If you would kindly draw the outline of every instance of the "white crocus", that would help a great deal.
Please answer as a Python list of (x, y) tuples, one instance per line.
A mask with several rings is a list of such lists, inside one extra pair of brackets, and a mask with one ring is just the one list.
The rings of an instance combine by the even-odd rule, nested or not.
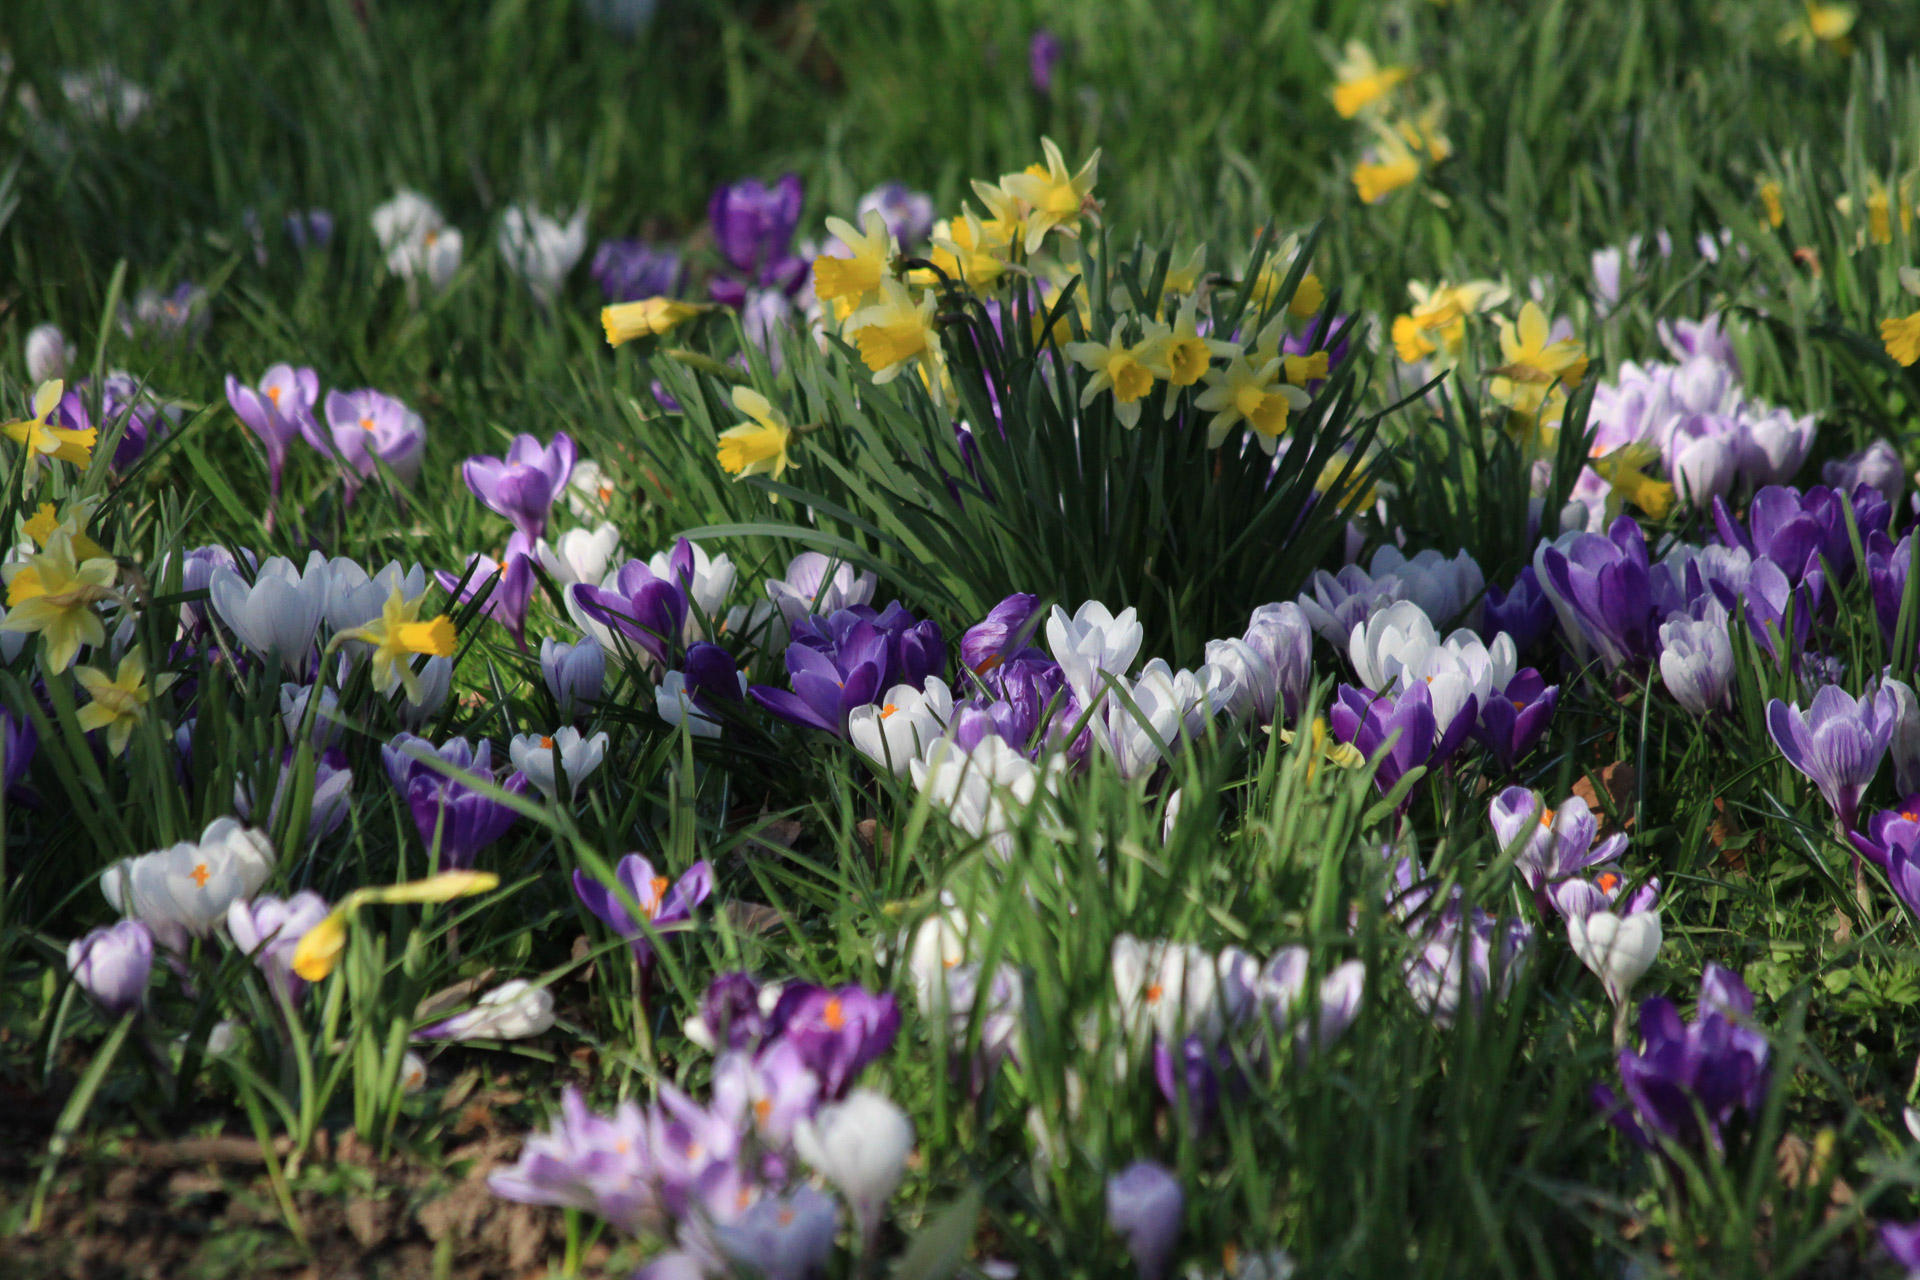
[[(698, 543), (688, 540), (692, 561), (691, 580), (681, 584), (691, 602), (684, 629), (684, 638), (690, 641), (705, 638), (705, 619), (722, 618), (737, 577), (737, 570), (726, 552), (712, 557)], [(654, 554), (648, 562), (649, 569), (656, 577), (679, 582), (679, 577), (672, 563), (672, 549)]]
[(947, 684), (937, 676), (929, 676), (920, 689), (902, 684), (887, 691), (880, 705), (858, 706), (849, 714), (848, 729), (851, 744), (879, 770), (904, 778), (914, 760), (919, 759), (944, 733), (952, 714), (952, 696)]
[(276, 856), (264, 833), (225, 816), (207, 825), (198, 841), (185, 841), (135, 858), (122, 860), (107, 869), (101, 880), (102, 892), (114, 908), (147, 924), (159, 942), (176, 951), (185, 951), (190, 937), (206, 938), (223, 926), (232, 903), (253, 897), (271, 875)]
[(59, 328), (51, 323), (36, 326), (29, 331), (25, 340), (24, 351), (29, 385), (35, 385), (64, 377), (67, 369), (78, 357), (75, 345), (67, 341)]
[(1114, 615), (1101, 601), (1083, 602), (1070, 618), (1061, 607), (1055, 605), (1045, 628), (1049, 647), (1084, 709), (1093, 707), (1108, 689), (1101, 672), (1123, 678), (1131, 668), (1145, 635), (1131, 606)]
[[(1245, 640), (1235, 638), (1208, 641), (1205, 648), (1206, 666), (1214, 670), (1219, 680), (1231, 685), (1231, 695), (1221, 709), (1237, 720), (1245, 720), (1262, 712), (1262, 691), (1268, 691), (1267, 703), (1273, 702), (1272, 692), (1277, 686), (1278, 676), (1269, 662)], [(1272, 714), (1268, 710), (1266, 719), (1271, 720)]]
[(464, 240), (458, 229), (448, 226), (437, 207), (418, 193), (404, 188), (372, 212), (371, 221), (391, 273), (411, 283), (423, 277), (437, 290), (445, 288), (460, 265)]
[(480, 997), (473, 1008), (418, 1034), (425, 1038), (464, 1040), (502, 1040), (523, 1039), (544, 1033), (554, 1025), (554, 999), (549, 989), (521, 980), (512, 980)]
[(216, 567), (209, 585), (211, 603), (223, 624), (251, 650), (260, 655), (277, 654), (285, 665), (297, 669), (305, 668), (318, 626), (329, 603), (331, 572), (327, 559), (317, 551), (310, 553), (304, 569), (298, 569), (285, 557), (272, 557), (261, 565), (252, 585), (231, 567)]
[(1462, 629), (1400, 668), (1399, 687), (1405, 689), (1417, 681), (1427, 684), (1438, 734), (1442, 736), (1472, 698), (1477, 709), (1485, 707), (1490, 697), (1502, 693), (1517, 671), (1517, 654), (1510, 638), (1502, 631), (1490, 647), (1475, 634)]
[[(705, 714), (694, 704), (692, 693), (688, 690), (684, 673), (679, 671), (666, 672), (656, 693), (655, 710), (664, 722), (676, 729), (684, 725), (692, 736), (703, 738), (719, 738), (723, 732), (721, 723)], [(744, 698), (748, 685), (745, 673), (738, 674), (740, 692)]]
[(534, 544), (535, 560), (562, 588), (581, 583), (599, 585), (611, 567), (619, 561), (619, 530), (611, 522), (603, 522), (593, 529), (575, 528), (560, 534), (550, 542), (543, 537)]
[(584, 738), (574, 727), (566, 726), (549, 735), (518, 734), (508, 743), (511, 762), (551, 802), (557, 795), (556, 755), (571, 794), (601, 765), (609, 736), (603, 731)]
[(1410, 600), (1402, 600), (1354, 625), (1349, 637), (1348, 652), (1360, 682), (1375, 693), (1387, 693), (1398, 682), (1403, 670), (1423, 666), (1430, 651), (1441, 644), (1439, 635), (1424, 609)]
[(1162, 941), (1144, 941), (1125, 933), (1115, 940), (1111, 954), (1111, 971), (1120, 1008), (1120, 1019), (1130, 1042), (1142, 1045), (1150, 1032), (1171, 1046), (1188, 1035), (1198, 1035), (1209, 1044), (1217, 1043), (1227, 1027), (1241, 1023), (1256, 1005), (1260, 966), (1250, 955), (1231, 946), (1216, 954), (1194, 945)]
[(404, 567), (398, 562), (391, 562), (371, 574), (356, 562), (346, 557), (336, 557), (329, 564), (328, 590), (325, 617), (329, 628), (335, 633), (360, 628), (380, 617), (386, 604), (397, 587), (404, 602), (412, 602), (424, 594), (427, 586), (426, 572), (419, 563)]
[(1568, 937), (1572, 949), (1586, 967), (1601, 979), (1608, 995), (1616, 1006), (1623, 1006), (1634, 984), (1653, 966), (1664, 937), (1657, 904), (1647, 909), (1620, 916), (1610, 911), (1595, 911), (1587, 915), (1573, 914), (1568, 919)]
[(1403, 598), (1418, 604), (1437, 625), (1450, 623), (1477, 628), (1486, 584), (1483, 572), (1471, 555), (1463, 550), (1451, 559), (1435, 549), (1424, 550), (1409, 558), (1394, 545), (1386, 544), (1376, 550), (1369, 570), (1376, 581), (1389, 574), (1401, 580)]
[(856, 1088), (844, 1101), (821, 1107), (811, 1119), (802, 1120), (793, 1132), (796, 1152), (840, 1192), (853, 1210), (863, 1243), (870, 1251), (887, 1205), (903, 1178), (914, 1141), (913, 1124), (900, 1108), (878, 1092)]
[(990, 733), (969, 751), (948, 739), (939, 739), (928, 749), (924, 758), (911, 761), (910, 776), (917, 792), (928, 794), (932, 806), (946, 813), (954, 825), (976, 837), (987, 837), (1002, 855), (1011, 854), (1011, 834), (1021, 815), (1042, 789), (1053, 792), (1066, 765), (1062, 757), (1053, 757), (1044, 771), (998, 736)]
[(1129, 781), (1150, 774), (1180, 746), (1185, 725), (1182, 691), (1175, 686), (1174, 674), (1161, 659), (1150, 662), (1137, 680), (1120, 682), (1128, 697), (1108, 699), (1095, 723), (1094, 741), (1113, 759), (1117, 773)]
[(586, 209), (581, 207), (564, 223), (530, 206), (515, 205), (505, 210), (496, 240), (502, 258), (513, 271), (524, 279), (537, 297), (545, 302), (552, 299), (583, 254), (586, 243)]

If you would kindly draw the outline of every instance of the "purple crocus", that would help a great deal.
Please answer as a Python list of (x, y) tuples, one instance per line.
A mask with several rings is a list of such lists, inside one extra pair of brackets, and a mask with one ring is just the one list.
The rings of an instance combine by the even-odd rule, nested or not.
[(1559, 686), (1547, 686), (1537, 669), (1527, 668), (1516, 673), (1503, 691), (1495, 691), (1480, 709), (1475, 736), (1486, 748), (1501, 771), (1511, 771), (1515, 764), (1538, 744), (1546, 734), (1559, 698)]
[[(1897, 636), (1900, 607), (1904, 596), (1913, 550), (1911, 532), (1896, 544), (1884, 533), (1877, 533), (1865, 541), (1867, 569), (1874, 612), (1883, 640), (1890, 650)], [(1915, 637), (1909, 637), (1909, 649), (1907, 654), (1890, 654), (1891, 664), (1896, 670), (1908, 670), (1912, 665), (1911, 652)]]
[(480, 455), (466, 460), (462, 475), (469, 490), (488, 508), (508, 518), (531, 541), (543, 537), (554, 496), (564, 492), (576, 460), (576, 446), (568, 434), (559, 431), (545, 447), (531, 434), (516, 434), (504, 459)]
[(1776, 564), (1796, 583), (1818, 568), (1823, 557), (1844, 582), (1853, 570), (1852, 541), (1848, 531), (1846, 506), (1851, 505), (1855, 527), (1864, 543), (1873, 533), (1886, 531), (1892, 510), (1881, 492), (1868, 484), (1857, 485), (1849, 498), (1825, 486), (1813, 486), (1805, 491), (1771, 484), (1759, 490), (1751, 503), (1744, 528), (1735, 521), (1724, 500), (1715, 500), (1714, 509), (1715, 528), (1724, 544), (1741, 547)]
[(426, 431), (424, 421), (400, 400), (371, 388), (347, 392), (331, 391), (325, 399), (327, 434), (321, 434), (317, 425), (306, 438), (322, 455), (340, 460), (345, 467), (348, 498), (357, 492), (360, 483), (378, 474), (378, 464), (388, 467), (404, 487), (411, 487), (418, 475), (425, 449)]
[(142, 1005), (153, 962), (154, 938), (146, 923), (131, 919), (94, 930), (69, 944), (66, 961), (75, 982), (109, 1014), (118, 1017)]
[(1109, 1226), (1122, 1238), (1136, 1266), (1139, 1280), (1161, 1280), (1170, 1267), (1183, 1223), (1184, 1197), (1178, 1180), (1172, 1172), (1154, 1161), (1140, 1160), (1108, 1179), (1106, 1186), (1106, 1207)]
[(319, 429), (312, 413), (319, 396), (319, 377), (314, 369), (277, 364), (268, 368), (257, 388), (245, 386), (231, 374), (226, 377), (226, 396), (236, 415), (261, 441), (267, 453), (270, 475), (270, 493), (276, 500), (280, 492), (288, 447), (295, 438), (316, 435)]
[(1582, 637), (1596, 649), (1609, 672), (1629, 662), (1650, 658), (1654, 654), (1656, 625), (1644, 533), (1633, 519), (1622, 515), (1605, 534), (1577, 534), (1559, 543), (1544, 543), (1537, 549), (1535, 566), (1540, 584), (1557, 606), (1565, 609)]
[(805, 191), (797, 174), (788, 173), (771, 186), (751, 177), (719, 187), (709, 201), (709, 220), (714, 239), (726, 261), (736, 270), (766, 285), (785, 278), (796, 262), (802, 274), (806, 264), (790, 255), (790, 244), (800, 216)]
[(1049, 95), (1052, 91), (1055, 69), (1063, 54), (1064, 48), (1060, 37), (1045, 27), (1036, 30), (1030, 38), (1028, 50), (1028, 66), (1031, 83), (1035, 91), (1043, 95)]
[(873, 703), (880, 693), (896, 684), (922, 685), (927, 677), (945, 670), (946, 648), (936, 623), (918, 622), (895, 601), (881, 614), (864, 605), (843, 609), (824, 619), (810, 615), (796, 623), (786, 657), (792, 692), (756, 685), (748, 692), (761, 707), (787, 721), (843, 736), (849, 711)]
[(1490, 804), (1489, 817), (1502, 851), (1517, 849), (1516, 867), (1544, 913), (1554, 885), (1578, 875), (1591, 867), (1617, 860), (1627, 848), (1628, 837), (1620, 832), (1596, 843), (1598, 823), (1585, 799), (1572, 795), (1556, 809), (1549, 809), (1542, 794), (1517, 785), (1502, 790)]
[(1223, 1088), (1236, 1093), (1245, 1089), (1245, 1079), (1235, 1060), (1232, 1047), (1223, 1042), (1210, 1046), (1202, 1036), (1189, 1035), (1174, 1049), (1156, 1037), (1153, 1048), (1153, 1074), (1161, 1095), (1171, 1107), (1180, 1108), (1183, 1092), (1185, 1099), (1184, 1121), (1189, 1132), (1201, 1135), (1211, 1128), (1218, 1115)]
[(1312, 651), (1313, 627), (1306, 613), (1294, 602), (1266, 604), (1255, 609), (1242, 639), (1260, 660), (1253, 674), (1252, 709), (1257, 722), (1266, 726), (1284, 720), (1290, 722), (1300, 714), (1313, 683)]
[(622, 1104), (611, 1117), (590, 1112), (579, 1090), (569, 1085), (563, 1092), (558, 1115), (549, 1131), (529, 1135), (516, 1165), (490, 1173), (487, 1184), (494, 1194), (519, 1203), (564, 1206), (598, 1214), (625, 1231), (638, 1232), (659, 1224), (665, 1211), (656, 1182), (653, 1119), (631, 1102)]
[(1890, 744), (1898, 712), (1891, 695), (1882, 689), (1853, 698), (1835, 684), (1820, 688), (1806, 713), (1776, 698), (1767, 706), (1767, 727), (1776, 746), (1791, 766), (1816, 784), (1845, 829), (1855, 828), (1861, 796), (1873, 779)]
[(462, 605), (484, 599), (480, 612), (506, 628), (522, 650), (526, 650), (525, 629), (527, 613), (535, 583), (531, 542), (524, 533), (517, 531), (509, 537), (502, 561), (482, 554), (471, 555), (463, 575), (441, 570), (434, 573), (438, 583)]
[(934, 223), (934, 202), (928, 193), (912, 191), (904, 182), (891, 181), (881, 184), (862, 197), (855, 208), (854, 226), (864, 226), (865, 216), (870, 210), (879, 212), (896, 243), (904, 250), (910, 250), (924, 243), (931, 233)]
[[(641, 854), (629, 853), (616, 865), (614, 878), (656, 932), (690, 919), (693, 908), (708, 898), (712, 890), (712, 873), (707, 860), (695, 861), (676, 883), (654, 873), (653, 864)], [(611, 887), (577, 869), (572, 874), (577, 896), (590, 912), (626, 940), (642, 968), (652, 961), (654, 949), (646, 930), (636, 923)]]
[(7, 709), (0, 709), (0, 752), (4, 752), (4, 759), (0, 761), (0, 794), (11, 796), (24, 778), (37, 750), (38, 744), (37, 732), (31, 719), (25, 716), (17, 716)]
[[(1339, 687), (1335, 704), (1329, 710), (1329, 723), (1337, 739), (1356, 748), (1370, 761), (1385, 748), (1373, 778), (1381, 792), (1390, 792), (1401, 777), (1418, 764), (1433, 768), (1449, 759), (1475, 724), (1478, 712), (1477, 699), (1471, 695), (1451, 725), (1438, 728), (1426, 683), (1415, 681), (1396, 697), (1379, 695), (1343, 684)], [(1413, 800), (1411, 792), (1402, 802), (1403, 808)]]
[(763, 984), (747, 972), (730, 972), (715, 975), (703, 997), (701, 1013), (689, 1025), (689, 1037), (714, 1052), (746, 1050), (758, 1046), (767, 1035), (768, 1023), (762, 1004)]
[(828, 653), (837, 652), (863, 625), (870, 625), (884, 641), (886, 666), (882, 686), (889, 687), (896, 683), (920, 686), (929, 675), (944, 675), (947, 661), (946, 645), (938, 624), (930, 620), (918, 620), (896, 600), (878, 613), (867, 605), (852, 605), (823, 618), (813, 616), (802, 619), (791, 627), (792, 641)]
[[(425, 740), (403, 732), (382, 748), (383, 761), (396, 790), (405, 798), (422, 843), (431, 851), (438, 836), (439, 869), (470, 869), (479, 853), (497, 840), (516, 822), (517, 812), (469, 786), (468, 781), (491, 783), (512, 794), (524, 793), (528, 780), (516, 770), (503, 780), (495, 779), (490, 742), (482, 740), (476, 748), (464, 738), (452, 738), (437, 749)], [(451, 776), (426, 763), (424, 757), (435, 757), (458, 771)]]
[(639, 239), (615, 239), (601, 242), (590, 264), (590, 273), (610, 303), (637, 301), (653, 297), (677, 295), (683, 282), (683, 263), (679, 251), (671, 246), (658, 246)]
[(1905, 1270), (1909, 1280), (1920, 1275), (1920, 1222), (1901, 1224), (1889, 1222), (1882, 1224), (1879, 1230), (1880, 1243), (1894, 1262)]
[(297, 251), (303, 251), (324, 249), (330, 244), (334, 231), (334, 218), (331, 212), (324, 208), (311, 208), (304, 210), (294, 210), (285, 216), (285, 226), (288, 236)]
[(1039, 597), (1028, 593), (1014, 593), (995, 605), (984, 620), (964, 632), (960, 641), (961, 663), (977, 676), (984, 677), (1018, 651), (1026, 647), (1039, 621)]
[[(1756, 559), (1752, 564), (1745, 590), (1745, 610), (1748, 626), (1758, 644), (1783, 667), (1803, 651), (1815, 616), (1825, 598), (1825, 574), (1819, 569), (1810, 569), (1796, 587), (1786, 572), (1770, 559)], [(1785, 652), (1780, 652), (1776, 637), (1785, 644)]]
[(861, 1070), (889, 1050), (900, 1028), (900, 1012), (893, 994), (874, 994), (857, 985), (828, 988), (797, 982), (786, 987), (768, 1019), (768, 1040), (782, 1040), (795, 1046), (806, 1066), (819, 1078), (824, 1099), (840, 1099)]
[(601, 697), (605, 680), (605, 654), (598, 642), (589, 635), (574, 645), (543, 638), (540, 647), (540, 659), (545, 686), (554, 698), (562, 720), (571, 722), (577, 710)]
[(329, 904), (316, 892), (302, 891), (285, 900), (268, 895), (232, 902), (227, 915), (228, 932), (237, 947), (259, 968), (277, 1000), (290, 1007), (305, 990), (306, 983), (292, 969), (293, 954), (301, 938), (329, 914)]
[(1749, 1122), (1757, 1118), (1770, 1086), (1769, 1049), (1765, 1036), (1751, 1026), (1754, 999), (1737, 974), (1710, 962), (1704, 971), (1696, 1021), (1683, 1025), (1677, 1008), (1665, 998), (1649, 999), (1640, 1008), (1641, 1051), (1622, 1050), (1618, 1060), (1625, 1101), (1604, 1085), (1595, 1090), (1595, 1101), (1621, 1131), (1651, 1151), (1664, 1139), (1697, 1150), (1709, 1144), (1718, 1150), (1735, 1115), (1744, 1112)]
[(1552, 602), (1541, 589), (1533, 566), (1525, 566), (1520, 572), (1511, 588), (1504, 590), (1492, 584), (1486, 590), (1482, 636), (1494, 636), (1503, 632), (1511, 638), (1518, 652), (1524, 653), (1546, 636), (1554, 621)]
[(616, 636), (624, 637), (656, 661), (666, 664), (682, 634), (690, 606), (685, 588), (672, 578), (656, 576), (645, 561), (629, 560), (616, 571), (611, 588), (581, 583), (568, 588), (572, 598), (590, 619), (611, 629)]

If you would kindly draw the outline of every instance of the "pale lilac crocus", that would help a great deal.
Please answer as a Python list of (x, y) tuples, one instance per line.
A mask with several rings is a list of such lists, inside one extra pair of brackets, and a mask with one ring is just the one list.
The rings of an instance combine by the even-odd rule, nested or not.
[(133, 918), (94, 930), (68, 944), (67, 963), (75, 982), (110, 1015), (121, 1016), (142, 1005), (153, 962), (154, 938), (147, 924)]
[(545, 447), (530, 433), (515, 436), (504, 458), (485, 456), (470, 457), (463, 466), (463, 477), (469, 490), (489, 509), (508, 518), (530, 541), (543, 537), (554, 498), (564, 491), (577, 457), (576, 445), (567, 433), (559, 431)]
[(1624, 833), (1616, 833), (1596, 843), (1598, 822), (1585, 799), (1572, 795), (1555, 809), (1549, 809), (1541, 793), (1516, 786), (1503, 789), (1490, 804), (1489, 817), (1502, 851), (1517, 850), (1516, 868), (1528, 886), (1544, 905), (1554, 885), (1599, 864), (1616, 861), (1629, 843)]
[(324, 455), (337, 458), (345, 466), (348, 495), (356, 493), (361, 483), (377, 475), (380, 464), (390, 469), (403, 486), (411, 487), (419, 473), (426, 443), (425, 421), (401, 401), (369, 387), (349, 392), (331, 391), (325, 401), (328, 435), (322, 438), (317, 429), (306, 438)]
[(1819, 689), (1806, 712), (1775, 698), (1766, 710), (1769, 733), (1786, 761), (1818, 787), (1844, 828), (1856, 827), (1860, 800), (1886, 754), (1896, 726), (1897, 708), (1892, 695), (1881, 689), (1854, 698), (1834, 684)]
[(285, 900), (268, 895), (232, 902), (227, 913), (228, 932), (238, 949), (258, 967), (277, 1000), (286, 1006), (295, 1003), (307, 985), (292, 969), (293, 954), (301, 938), (329, 914), (329, 904), (316, 892), (302, 891)]
[(435, 577), (441, 586), (463, 605), (482, 598), (481, 613), (505, 626), (522, 650), (526, 649), (525, 630), (527, 613), (534, 587), (532, 544), (523, 533), (517, 531), (509, 537), (502, 561), (480, 553), (469, 557), (465, 574), (436, 570)]
[(1159, 1280), (1167, 1273), (1183, 1223), (1184, 1197), (1177, 1178), (1171, 1171), (1154, 1161), (1141, 1160), (1108, 1179), (1105, 1187), (1108, 1224), (1124, 1241), (1141, 1280)]
[(281, 364), (269, 367), (257, 387), (246, 386), (231, 374), (226, 377), (226, 397), (235, 414), (260, 440), (268, 456), (271, 498), (278, 501), (289, 444), (297, 437), (313, 438), (319, 431), (312, 412), (319, 396), (319, 380), (315, 369)]

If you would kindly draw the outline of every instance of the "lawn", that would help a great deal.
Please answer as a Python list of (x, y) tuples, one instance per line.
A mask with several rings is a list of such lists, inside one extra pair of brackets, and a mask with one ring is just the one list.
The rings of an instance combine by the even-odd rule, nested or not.
[(13, 0), (0, 40), (0, 910), (0, 1272), (35, 1277), (1105, 1278), (1920, 1275), (1920, 480), (1920, 19), (1894, 0), (1300, 2), (551, 0)]

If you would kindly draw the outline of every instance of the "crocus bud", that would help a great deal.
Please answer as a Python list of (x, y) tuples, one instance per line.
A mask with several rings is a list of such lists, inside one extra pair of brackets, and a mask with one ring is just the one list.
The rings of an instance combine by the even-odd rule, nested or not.
[(562, 721), (570, 721), (579, 707), (600, 697), (605, 684), (605, 652), (594, 638), (587, 635), (579, 643), (570, 645), (549, 639), (542, 639), (540, 654), (542, 670), (546, 685), (558, 705)]
[(1864, 450), (1843, 459), (1827, 461), (1822, 468), (1822, 482), (1841, 493), (1850, 494), (1857, 484), (1868, 484), (1883, 494), (1890, 504), (1897, 502), (1906, 480), (1905, 468), (1897, 451), (1886, 440), (1876, 440)]
[(1243, 639), (1264, 661), (1268, 681), (1256, 690), (1256, 717), (1261, 724), (1272, 724), (1283, 717), (1289, 722), (1298, 716), (1313, 682), (1311, 652), (1313, 633), (1310, 619), (1297, 603), (1288, 602), (1263, 605), (1255, 610)]
[(1894, 706), (1894, 725), (1890, 749), (1896, 772), (1896, 790), (1903, 796), (1920, 792), (1920, 702), (1911, 686), (1899, 680), (1889, 678), (1883, 681), (1883, 687)]
[(1184, 1201), (1179, 1183), (1170, 1171), (1155, 1162), (1142, 1160), (1107, 1180), (1106, 1195), (1108, 1223), (1124, 1239), (1142, 1280), (1157, 1280), (1166, 1274), (1182, 1225)]
[(1647, 972), (1656, 958), (1664, 936), (1656, 905), (1621, 916), (1606, 910), (1568, 917), (1569, 944), (1585, 966), (1601, 979), (1611, 1001), (1623, 1007), (1634, 984)]
[(1669, 692), (1683, 708), (1698, 718), (1724, 707), (1734, 672), (1734, 654), (1724, 623), (1711, 619), (1699, 622), (1679, 615), (1659, 627), (1661, 676)]
[(523, 1039), (544, 1033), (554, 1025), (554, 1000), (550, 991), (521, 980), (512, 980), (482, 996), (471, 1010), (414, 1033), (418, 1039), (474, 1040), (479, 1039), (502, 1040)]
[(28, 384), (34, 385), (64, 377), (70, 363), (75, 359), (76, 351), (72, 344), (68, 343), (59, 328), (52, 324), (43, 324), (30, 329), (25, 341), (25, 357)]
[(822, 1107), (811, 1120), (802, 1120), (794, 1132), (795, 1151), (840, 1191), (853, 1210), (864, 1246), (871, 1251), (886, 1206), (903, 1177), (915, 1136), (911, 1122), (901, 1109), (878, 1092), (858, 1088), (843, 1101)]
[(724, 1254), (767, 1280), (802, 1280), (824, 1273), (833, 1248), (837, 1224), (837, 1208), (830, 1196), (804, 1185), (787, 1196), (763, 1196), (731, 1223), (715, 1227), (715, 1236)]
[(117, 1017), (141, 1005), (153, 961), (154, 939), (147, 925), (137, 920), (128, 920), (95, 930), (69, 944), (66, 960), (76, 983), (98, 1002), (106, 1012)]

